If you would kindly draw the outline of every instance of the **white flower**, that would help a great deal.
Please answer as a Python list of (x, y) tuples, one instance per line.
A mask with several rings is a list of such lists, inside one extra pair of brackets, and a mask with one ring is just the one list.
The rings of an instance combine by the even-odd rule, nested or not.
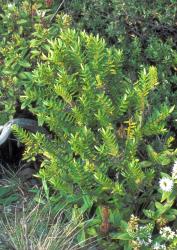
[(15, 6), (16, 5), (12, 3), (8, 3), (7, 6), (9, 9), (13, 9)]
[(148, 239), (148, 243), (151, 244), (152, 242), (151, 236), (149, 236)]
[(169, 192), (172, 191), (173, 186), (174, 184), (172, 180), (166, 177), (162, 177), (164, 178), (160, 179), (159, 183), (161, 190), (165, 192)]
[(157, 242), (153, 245), (153, 249), (156, 250), (160, 250), (161, 245)]
[(177, 179), (177, 162), (176, 160), (172, 169), (172, 177), (175, 179)]
[(151, 236), (147, 236), (149, 237), (145, 240), (146, 239), (140, 239), (140, 237), (137, 237), (138, 244), (139, 243), (142, 247), (142, 245), (147, 246), (148, 246), (152, 243)]
[(144, 240), (145, 239), (140, 239), (138, 236), (137, 239), (138, 243), (142, 246), (142, 245), (147, 246), (150, 244), (150, 243)]
[(143, 245), (144, 244), (144, 240), (143, 240), (138, 237), (137, 236), (137, 240), (140, 245)]
[(176, 235), (174, 231), (172, 231), (170, 227), (167, 226), (160, 229), (160, 234), (163, 238), (168, 240), (172, 240)]
[(166, 248), (167, 247), (163, 244), (164, 245), (160, 245), (160, 243), (156, 242), (153, 246), (153, 250), (165, 250)]
[(139, 230), (143, 230), (146, 229), (146, 226), (139, 226)]

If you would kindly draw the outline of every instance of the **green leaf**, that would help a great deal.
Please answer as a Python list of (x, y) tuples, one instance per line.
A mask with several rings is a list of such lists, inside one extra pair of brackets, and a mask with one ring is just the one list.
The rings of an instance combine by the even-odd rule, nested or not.
[(4, 196), (5, 195), (7, 195), (11, 190), (12, 192), (12, 187), (5, 187), (1, 186), (0, 189), (0, 198)]
[(85, 230), (83, 229), (81, 229), (78, 234), (77, 236), (77, 240), (78, 240), (80, 246), (84, 246), (85, 244), (86, 239)]
[(11, 194), (11, 195), (2, 199), (0, 199), (0, 204), (4, 206), (7, 206), (13, 203), (14, 202), (15, 202), (20, 198), (18, 194)]
[(125, 233), (111, 233), (110, 235), (112, 239), (117, 240), (126, 240), (124, 241), (128, 240), (131, 240), (132, 238), (127, 232)]
[(45, 179), (42, 179), (42, 183), (44, 190), (47, 200), (49, 200), (49, 189), (47, 185), (47, 183)]
[(169, 222), (172, 221), (176, 220), (176, 215), (175, 215), (169, 214), (171, 215), (166, 215), (165, 217)]
[(169, 207), (166, 203), (166, 205), (162, 205), (161, 203), (157, 202), (155, 202), (155, 207), (156, 207), (158, 211), (157, 211), (159, 216), (160, 215), (161, 215), (165, 213), (170, 207), (170, 205)]
[(18, 75), (20, 79), (28, 80), (32, 80), (32, 74), (29, 72), (20, 72), (22, 73), (18, 73), (20, 74)]
[(139, 166), (142, 168), (144, 168), (152, 166), (152, 162), (148, 161), (141, 161), (143, 162), (139, 162)]
[(177, 216), (177, 209), (170, 209), (169, 213), (174, 215)]
[(171, 162), (170, 158), (169, 158), (165, 155), (160, 155), (158, 158), (158, 162), (162, 165), (164, 166), (169, 164)]
[(95, 228), (93, 227), (91, 227), (87, 229), (87, 233), (89, 236), (96, 237), (98, 236), (98, 234)]
[(162, 195), (161, 202), (163, 202), (169, 198), (170, 194), (170, 192), (163, 192)]
[(31, 66), (31, 65), (28, 61), (22, 60), (18, 62), (20, 66), (21, 66), (25, 68), (30, 68)]
[(93, 204), (93, 202), (88, 195), (85, 195), (83, 196), (84, 204), (81, 208), (80, 210), (82, 214), (83, 213), (89, 209), (91, 209), (91, 208)]
[(146, 214), (144, 215), (151, 219), (154, 217), (155, 213), (154, 211), (150, 210), (143, 209), (143, 213)]
[(25, 24), (29, 21), (25, 19), (21, 19), (17, 21), (17, 24), (21, 25), (19, 24)]

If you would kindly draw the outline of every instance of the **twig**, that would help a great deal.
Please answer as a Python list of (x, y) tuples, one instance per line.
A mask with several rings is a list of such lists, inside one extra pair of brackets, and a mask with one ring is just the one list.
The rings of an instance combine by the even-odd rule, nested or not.
[(52, 22), (55, 17), (63, 4), (64, 4), (65, 0), (63, 0), (58, 7), (56, 11), (52, 17), (51, 16), (50, 22)]

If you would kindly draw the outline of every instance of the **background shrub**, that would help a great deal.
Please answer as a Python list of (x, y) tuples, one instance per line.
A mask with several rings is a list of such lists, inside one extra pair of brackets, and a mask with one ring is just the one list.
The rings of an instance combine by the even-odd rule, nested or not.
[[(124, 50), (125, 61), (124, 59), (123, 69), (133, 81), (138, 79), (138, 73), (141, 68), (153, 65), (157, 67), (160, 84), (158, 87), (158, 93), (154, 92), (151, 97), (152, 105), (157, 105), (161, 102), (165, 102), (172, 105), (176, 104), (176, 82), (177, 78), (176, 73), (177, 60), (176, 51), (176, 42), (177, 38), (175, 30), (176, 30), (176, 5), (174, 1), (146, 1), (142, 3), (141, 1), (118, 0), (86, 1), (75, 0), (71, 1), (66, 1), (64, 5), (64, 10), (72, 16), (73, 20), (73, 25), (77, 28), (85, 29), (87, 32), (91, 32), (95, 34), (99, 34), (105, 38), (108, 43)], [(175, 122), (171, 121), (171, 126), (176, 126)], [(176, 118), (176, 107), (175, 109), (173, 118)]]

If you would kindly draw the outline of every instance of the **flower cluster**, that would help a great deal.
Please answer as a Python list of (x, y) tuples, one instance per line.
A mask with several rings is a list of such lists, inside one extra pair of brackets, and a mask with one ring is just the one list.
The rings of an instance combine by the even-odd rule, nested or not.
[(138, 223), (140, 219), (136, 216), (135, 216), (132, 214), (128, 223), (128, 226), (131, 231), (137, 231), (138, 229)]
[(137, 237), (136, 241), (137, 240), (140, 246), (149, 246), (152, 242), (151, 236), (149, 236), (147, 240), (141, 239), (138, 237)]
[(139, 226), (138, 229), (138, 238), (137, 236), (136, 240), (140, 246), (146, 246), (146, 247), (151, 245), (152, 241), (152, 236), (150, 232), (149, 231), (147, 226)]
[(167, 226), (165, 227), (164, 227), (160, 229), (160, 233), (161, 237), (165, 239), (166, 240), (173, 240), (175, 236), (176, 237), (177, 236), (175, 232), (171, 230), (172, 229), (168, 226)]
[(155, 250), (166, 250), (166, 248), (165, 244), (161, 244), (157, 242), (152, 246), (152, 249)]
[(173, 242), (172, 241), (177, 238), (177, 230), (176, 232), (172, 230), (169, 226), (162, 227), (159, 232), (160, 240), (160, 242), (157, 242), (159, 241), (159, 237), (158, 237), (158, 241), (156, 241), (157, 239), (152, 239), (152, 231), (147, 228), (149, 227), (145, 226), (142, 226), (138, 227), (138, 237), (136, 237), (135, 241), (139, 247), (138, 249), (142, 247), (150, 247), (150, 249), (155, 250), (167, 250), (167, 245), (165, 245), (169, 242)]

